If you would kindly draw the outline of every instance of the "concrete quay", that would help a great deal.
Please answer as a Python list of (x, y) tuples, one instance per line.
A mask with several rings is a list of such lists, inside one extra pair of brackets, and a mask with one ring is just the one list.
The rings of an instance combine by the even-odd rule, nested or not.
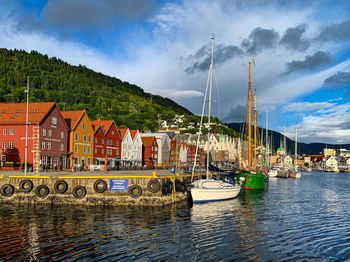
[[(24, 172), (8, 171), (0, 172), (0, 203), (13, 203), (30, 204), (45, 203), (55, 205), (66, 205), (70, 204), (83, 205), (110, 205), (115, 206), (119, 205), (134, 206), (164, 206), (174, 203), (188, 200), (189, 194), (186, 189), (191, 178), (191, 174), (185, 174), (182, 172), (171, 173), (170, 170), (144, 170), (140, 171), (135, 170), (131, 171), (109, 171), (105, 172), (99, 171), (63, 172), (43, 172), (38, 174), (34, 172), (30, 172), (24, 177)], [(195, 178), (200, 177), (204, 174), (196, 174)]]

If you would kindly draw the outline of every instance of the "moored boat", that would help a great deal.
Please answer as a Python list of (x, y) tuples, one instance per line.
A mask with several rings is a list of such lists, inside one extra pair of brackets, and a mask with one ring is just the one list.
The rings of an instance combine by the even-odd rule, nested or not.
[(250, 171), (244, 171), (242, 172), (236, 176), (236, 181), (242, 181), (242, 187), (246, 190), (263, 189), (267, 186), (268, 178), (263, 174), (258, 172)]
[(269, 170), (268, 173), (268, 177), (271, 178), (277, 177), (278, 173), (278, 169), (274, 168), (273, 168)]

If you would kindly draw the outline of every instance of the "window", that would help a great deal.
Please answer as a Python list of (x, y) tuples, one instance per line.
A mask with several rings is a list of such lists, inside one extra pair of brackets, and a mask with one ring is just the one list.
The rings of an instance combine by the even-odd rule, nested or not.
[(14, 129), (10, 129), (10, 135), (14, 135)]
[(78, 157), (75, 157), (74, 160), (74, 165), (78, 165)]
[(60, 145), (60, 151), (64, 151), (64, 144), (62, 142)]
[(50, 129), (48, 129), (48, 137), (51, 137), (52, 135), (52, 130)]
[(106, 139), (106, 145), (109, 145), (109, 139)]
[(75, 141), (79, 140), (78, 139), (78, 134), (75, 134)]
[(102, 147), (101, 152), (101, 154), (104, 154), (104, 149)]
[(16, 113), (21, 113), (21, 109), (17, 109), (19, 110), (16, 110)]
[(45, 149), (45, 141), (42, 141), (41, 144), (41, 149)]
[(104, 144), (104, 139), (102, 139), (101, 142), (101, 144)]
[(78, 147), (79, 146), (75, 145), (74, 150), (75, 153), (78, 153)]
[(7, 142), (2, 142), (2, 148), (5, 149), (7, 148)]
[(91, 164), (91, 160), (89, 156), (87, 159), (87, 163), (88, 165)]
[(95, 144), (99, 143), (98, 142), (98, 138), (95, 138)]
[(51, 142), (47, 142), (47, 150), (51, 150)]
[(116, 141), (116, 146), (119, 146), (119, 140)]
[(90, 155), (91, 151), (91, 147), (88, 147), (88, 152)]
[(82, 130), (85, 130), (85, 123), (83, 123), (82, 126)]
[(84, 135), (83, 140), (85, 143), (87, 140), (86, 137), (87, 139), (86, 135)]
[(52, 124), (55, 125), (57, 124), (57, 117), (52, 117)]
[(13, 142), (9, 142), (9, 148), (12, 149), (14, 148), (14, 143)]
[(4, 110), (0, 113), (6, 113), (6, 110)]
[(110, 132), (113, 134), (111, 135), (114, 135), (114, 131)]
[(62, 131), (60, 132), (61, 138), (62, 140), (64, 137), (64, 132)]
[(86, 153), (86, 146), (83, 147), (83, 152)]
[(91, 142), (91, 136), (88, 136), (88, 142)]
[(42, 136), (46, 136), (46, 128), (43, 128), (42, 131)]
[(116, 155), (119, 155), (119, 149), (116, 150)]
[(7, 135), (7, 129), (4, 129), (3, 131), (3, 135)]
[(97, 148), (95, 148), (94, 151), (95, 154), (97, 154)]

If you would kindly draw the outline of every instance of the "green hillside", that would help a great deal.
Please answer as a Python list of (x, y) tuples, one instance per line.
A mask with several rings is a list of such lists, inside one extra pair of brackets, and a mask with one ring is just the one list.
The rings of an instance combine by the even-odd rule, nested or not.
[(30, 102), (52, 101), (57, 102), (61, 110), (74, 110), (85, 109), (92, 120), (97, 119), (114, 119), (119, 127), (128, 127), (132, 129), (141, 129), (156, 130), (158, 127), (157, 120), (160, 118), (165, 120), (173, 118), (175, 114), (192, 115), (190, 111), (171, 100), (170, 99), (144, 92), (140, 87), (120, 80), (114, 77), (107, 76), (93, 71), (81, 65), (77, 66), (73, 66), (54, 57), (49, 59), (47, 55), (42, 55), (35, 51), (30, 53), (20, 50), (9, 50), (0, 48), (0, 102), (26, 102), (25, 92), (27, 75), (30, 75)]

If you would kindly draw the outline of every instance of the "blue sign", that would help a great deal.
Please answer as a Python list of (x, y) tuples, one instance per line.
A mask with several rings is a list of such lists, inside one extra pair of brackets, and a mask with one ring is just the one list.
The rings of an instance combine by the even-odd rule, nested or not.
[(110, 191), (116, 191), (127, 192), (128, 190), (128, 179), (110, 179)]

